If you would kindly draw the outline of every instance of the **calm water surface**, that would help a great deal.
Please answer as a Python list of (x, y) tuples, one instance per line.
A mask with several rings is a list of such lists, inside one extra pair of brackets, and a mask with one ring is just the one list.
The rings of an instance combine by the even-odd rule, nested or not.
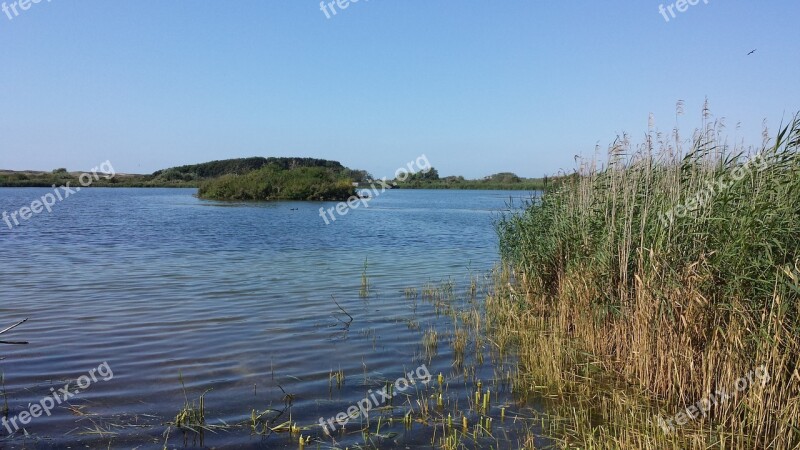
[[(319, 215), (319, 207), (334, 204), (298, 202), (235, 204), (204, 201), (193, 198), (194, 190), (140, 189), (86, 189), (55, 206), (53, 214), (41, 213), (11, 231), (0, 222), (0, 247), (4, 252), (0, 271), (0, 329), (26, 317), (31, 320), (4, 338), (30, 341), (29, 346), (0, 346), (10, 418), (72, 381), (106, 361), (113, 371), (113, 379), (97, 381), (46, 416), (36, 418), (13, 436), (0, 427), (0, 448), (154, 448), (171, 447), (260, 448), (297, 448), (297, 438), (281, 432), (255, 437), (246, 426), (205, 433), (202, 440), (172, 428), (168, 437), (163, 435), (188, 396), (191, 402), (206, 391), (206, 421), (230, 425), (248, 421), (252, 410), (287, 410), (273, 425), (292, 419), (326, 448), (364, 444), (358, 425), (348, 426), (348, 433), (325, 436), (318, 425), (319, 417), (330, 418), (365, 397), (368, 389), (377, 389), (425, 363), (431, 374), (443, 373), (451, 384), (448, 395), (466, 405), (472, 386), (454, 366), (448, 339), (440, 340), (436, 356), (425, 354), (421, 333), (434, 328), (444, 337), (453, 325), (428, 302), (406, 296), (403, 290), (445, 283), (459, 292), (470, 287), (471, 275), (485, 274), (498, 260), (493, 222), (513, 198), (528, 198), (527, 193), (494, 191), (390, 191), (327, 226)], [(409, 431), (396, 422), (380, 444), (381, 448), (430, 448), (431, 431), (420, 426)], [(0, 211), (14, 211), (51, 191), (47, 189), (0, 189)], [(472, 364), (479, 378), (491, 379), (495, 370), (488, 357), (483, 364)], [(370, 290), (368, 299), (358, 296), (366, 259)], [(341, 389), (329, 377), (340, 369), (346, 378)], [(342, 322), (349, 320), (333, 302), (332, 295), (353, 318), (348, 328)], [(498, 394), (513, 410), (513, 399), (507, 391)], [(403, 400), (414, 406), (417, 399), (413, 393)], [(499, 442), (496, 447), (513, 448), (516, 444)]]

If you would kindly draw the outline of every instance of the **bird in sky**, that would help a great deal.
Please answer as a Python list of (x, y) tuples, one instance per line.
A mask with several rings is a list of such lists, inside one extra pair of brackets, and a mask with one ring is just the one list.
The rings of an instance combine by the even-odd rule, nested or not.
[(748, 56), (753, 54), (758, 50), (756, 49), (755, 49), (751, 51), (747, 54)]

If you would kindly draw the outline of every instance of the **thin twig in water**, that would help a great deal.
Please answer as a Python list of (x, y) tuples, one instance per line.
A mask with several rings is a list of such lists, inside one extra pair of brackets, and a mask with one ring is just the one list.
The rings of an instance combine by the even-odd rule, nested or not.
[(333, 301), (342, 312), (347, 315), (350, 319), (351, 320), (347, 322), (341, 321), (349, 326), (352, 321), (354, 320), (352, 316), (338, 303), (333, 295), (331, 295)]
[(23, 320), (1, 331), (0, 330), (0, 334), (3, 334), (15, 328), (28, 321), (27, 317), (26, 319)]
[[(0, 331), (0, 335), (12, 330), (17, 327), (28, 321), (27, 317), (26, 319), (22, 320), (15, 324)], [(29, 343), (25, 341), (4, 341), (0, 340), (0, 344), (23, 345), (25, 345)]]

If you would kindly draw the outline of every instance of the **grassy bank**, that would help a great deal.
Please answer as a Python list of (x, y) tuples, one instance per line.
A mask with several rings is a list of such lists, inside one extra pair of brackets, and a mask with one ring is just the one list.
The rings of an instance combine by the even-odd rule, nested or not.
[[(652, 133), (645, 144), (635, 149), (624, 139), (609, 150), (609, 167), (581, 166), (578, 177), (568, 179), (559, 189), (550, 191), (520, 214), (508, 217), (498, 224), (504, 260), (509, 268), (487, 306), (496, 344), (519, 353), (518, 388), (532, 395), (558, 398), (547, 426), (565, 447), (604, 448), (800, 448), (800, 376), (798, 369), (800, 334), (798, 271), (800, 264), (800, 116), (795, 119), (757, 152), (728, 147), (718, 140), (719, 124), (707, 122), (693, 137), (691, 149), (681, 149), (682, 138), (676, 131), (670, 139)], [(753, 381), (756, 369), (761, 368), (770, 376)], [(705, 405), (703, 412), (689, 407), (693, 404)]]

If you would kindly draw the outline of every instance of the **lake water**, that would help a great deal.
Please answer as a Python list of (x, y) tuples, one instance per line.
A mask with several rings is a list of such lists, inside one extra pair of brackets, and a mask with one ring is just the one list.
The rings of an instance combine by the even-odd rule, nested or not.
[[(249, 427), (252, 411), (267, 412), (263, 417), (273, 428), (289, 420), (313, 438), (308, 448), (352, 447), (364, 443), (361, 419), (328, 437), (321, 430), (319, 419), (333, 416), (412, 370), (446, 376), (446, 400), (464, 409), (476, 387), (455, 362), (448, 336), (452, 320), (422, 295), (426, 286), (452, 288), (456, 298), (464, 298), (474, 277), (483, 277), (499, 259), (493, 222), (513, 199), (529, 198), (530, 193), (494, 191), (389, 191), (327, 226), (318, 211), (331, 203), (285, 202), (249, 204), (202, 201), (186, 189), (97, 189), (85, 189), (11, 230), (0, 221), (0, 247), (4, 253), (0, 271), (0, 329), (28, 317), (30, 321), (1, 338), (31, 341), (25, 346), (0, 345), (9, 418), (16, 417), (67, 383), (74, 392), (80, 377), (107, 363), (81, 391), (54, 408), (51, 415), (40, 414), (12, 436), (0, 426), (0, 448), (164, 448), (203, 447), (228, 448), (298, 448), (298, 436), (281, 432), (261, 434)], [(421, 382), (393, 402), (395, 409), (383, 412), (378, 448), (430, 448), (438, 428), (415, 423), (410, 429), (396, 419), (440, 391), (436, 379), (423, 387)], [(204, 393), (206, 422), (221, 428), (199, 436), (169, 426), (188, 398), (190, 403)], [(15, 211), (52, 190), (48, 189), (0, 189), (0, 211)], [(465, 364), (482, 380), (497, 379), (498, 365), (475, 359), (479, 351), (472, 349)], [(519, 444), (499, 437), (514, 430), (498, 423), (493, 437), (473, 442), (476, 447), (514, 448)], [(498, 381), (495, 404), (519, 410), (507, 386)], [(438, 353), (426, 352), (422, 335), (431, 329), (439, 332)], [(360, 296), (364, 271), (370, 284), (368, 296)], [(370, 415), (371, 431), (377, 431), (378, 413)], [(345, 377), (341, 386), (330, 374), (341, 371)]]

